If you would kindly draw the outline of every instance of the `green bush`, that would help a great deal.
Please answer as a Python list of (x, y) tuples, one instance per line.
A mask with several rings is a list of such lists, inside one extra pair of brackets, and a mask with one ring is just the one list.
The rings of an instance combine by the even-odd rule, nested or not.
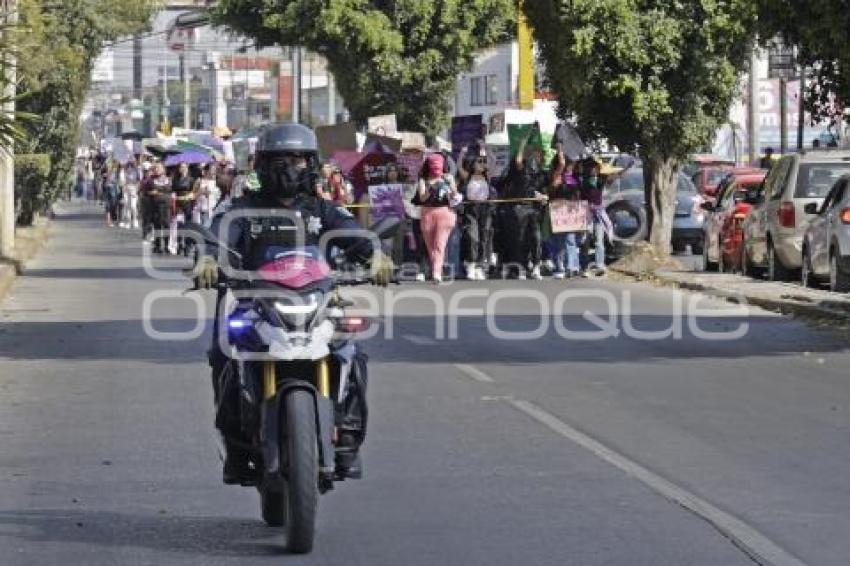
[(49, 154), (20, 154), (15, 156), (15, 195), (17, 223), (23, 225), (31, 225), (37, 214), (44, 210), (49, 203), (50, 198), (48, 180), (51, 169), (51, 160)]

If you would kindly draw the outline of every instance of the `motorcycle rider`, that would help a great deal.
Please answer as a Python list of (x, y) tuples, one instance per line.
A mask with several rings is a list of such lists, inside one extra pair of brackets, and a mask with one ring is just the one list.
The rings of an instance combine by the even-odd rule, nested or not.
[[(317, 196), (317, 186), (321, 183), (316, 135), (309, 128), (292, 122), (268, 125), (259, 137), (256, 150), (255, 167), (260, 187), (230, 201), (230, 207), (213, 217), (210, 229), (229, 248), (242, 256), (241, 270), (255, 271), (265, 262), (265, 252), (272, 245), (292, 245), (292, 230), (286, 230), (285, 225), (292, 227), (291, 215), (284, 216), (281, 220), (250, 217), (251, 211), (229, 222), (227, 234), (221, 234), (222, 222), (230, 211), (254, 209), (285, 209), (301, 219), (308, 245), (318, 240), (323, 232), (337, 230), (363, 230), (352, 215), (343, 208)], [(238, 387), (228, 385), (226, 368), (228, 360), (219, 347), (218, 332), (219, 312), (215, 318), (212, 347), (209, 354), (216, 405), (219, 409), (216, 424), (222, 434), (226, 453), (223, 474), (224, 484), (236, 484), (251, 481), (252, 471), (248, 464), (248, 453), (239, 446), (245, 443), (240, 429)], [(365, 263), (370, 259), (373, 278), (378, 285), (386, 285), (392, 277), (394, 267), (391, 261), (373, 248), (372, 240), (365, 236), (336, 238), (333, 244), (352, 251), (353, 260)], [(337, 461), (337, 469), (345, 477), (359, 477), (360, 471), (358, 448), (364, 437), (366, 404), (358, 409), (362, 412), (364, 428), (358, 439), (339, 439), (340, 446), (347, 442), (350, 456), (343, 462)], [(216, 287), (219, 275), (219, 266), (213, 255), (200, 255), (193, 272), (198, 288)], [(218, 310), (226, 290), (219, 289)], [(365, 391), (361, 391), (360, 403), (365, 402)], [(361, 359), (365, 365), (365, 353)]]

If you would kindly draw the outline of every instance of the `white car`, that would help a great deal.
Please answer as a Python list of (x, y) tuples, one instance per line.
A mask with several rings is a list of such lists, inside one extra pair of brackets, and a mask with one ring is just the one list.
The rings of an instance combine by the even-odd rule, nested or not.
[(850, 292), (850, 175), (843, 175), (832, 187), (822, 204), (810, 203), (804, 207), (805, 214), (810, 215), (809, 226), (804, 237), (802, 254), (803, 258), (802, 273), (802, 281), (805, 286), (813, 286), (824, 280), (829, 280), (830, 290), (838, 292)]
[(778, 163), (774, 164), (764, 183), (763, 201), (755, 207), (743, 223), (745, 245), (742, 260), (745, 274), (754, 274), (766, 267), (768, 279), (775, 281), (787, 281), (799, 278), (802, 266), (802, 244), (811, 216), (804, 213), (804, 207), (813, 204), (820, 206), (830, 189), (842, 175), (850, 173), (850, 151), (838, 150), (814, 150), (785, 155)]

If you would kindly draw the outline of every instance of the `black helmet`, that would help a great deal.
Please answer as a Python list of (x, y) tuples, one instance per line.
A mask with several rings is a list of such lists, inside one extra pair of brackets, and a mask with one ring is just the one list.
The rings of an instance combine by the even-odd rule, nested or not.
[(296, 123), (278, 123), (266, 126), (259, 137), (256, 149), (257, 153), (270, 152), (307, 152), (318, 153), (318, 147), (316, 135), (310, 128)]
[[(293, 123), (281, 123), (267, 126), (260, 135), (256, 148), (256, 162), (255, 167), (261, 187), (260, 191), (271, 196), (291, 198), (302, 192), (310, 193), (318, 175), (318, 156), (317, 139), (313, 131), (305, 126)], [(303, 164), (296, 166), (292, 158), (303, 158)]]

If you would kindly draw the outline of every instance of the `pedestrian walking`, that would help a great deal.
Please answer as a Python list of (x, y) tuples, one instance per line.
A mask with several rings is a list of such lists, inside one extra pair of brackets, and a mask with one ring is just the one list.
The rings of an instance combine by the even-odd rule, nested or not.
[(154, 166), (151, 184), (151, 188), (149, 193), (152, 198), (152, 216), (154, 231), (154, 253), (164, 253), (166, 248), (166, 234), (170, 227), (172, 211), (172, 180), (167, 174), (164, 165), (158, 162)]
[(179, 250), (181, 242), (178, 236), (178, 226), (192, 218), (194, 195), (193, 191), (195, 180), (190, 173), (190, 167), (186, 162), (180, 163), (176, 173), (172, 179), (172, 214), (169, 226), (169, 232), (168, 251), (173, 255), (177, 254)]
[(460, 203), (462, 198), (451, 175), (445, 175), (443, 171), (445, 163), (444, 157), (438, 153), (433, 153), (427, 157), (415, 198), (414, 204), (421, 205), (421, 227), (430, 260), (432, 281), (436, 283), (442, 282), (442, 274), (448, 240), (457, 221), (456, 214), (452, 208)]
[(105, 165), (103, 177), (104, 196), (106, 212), (106, 222), (108, 227), (113, 227), (120, 219), (121, 178), (121, 167), (117, 161), (113, 159), (109, 159)]
[(139, 188), (141, 180), (141, 174), (136, 164), (135, 160), (131, 160), (123, 166), (121, 178), (123, 201), (121, 226), (126, 229), (139, 229)]
[(217, 176), (215, 167), (210, 164), (206, 164), (202, 171), (202, 177), (196, 181), (194, 191), (195, 204), (193, 210), (193, 221), (199, 224), (206, 225), (211, 217), (212, 210), (216, 207), (221, 197), (221, 192), (217, 183)]
[(468, 148), (462, 148), (459, 155), (458, 163), (459, 167), (460, 191), (464, 198), (461, 217), (463, 254), (465, 261), (466, 275), (469, 280), (487, 280), (487, 269), (493, 250), (493, 208), (488, 202), (494, 194), (489, 178), (488, 169), (488, 156), (483, 147), (477, 146), (473, 155), (468, 160)]

